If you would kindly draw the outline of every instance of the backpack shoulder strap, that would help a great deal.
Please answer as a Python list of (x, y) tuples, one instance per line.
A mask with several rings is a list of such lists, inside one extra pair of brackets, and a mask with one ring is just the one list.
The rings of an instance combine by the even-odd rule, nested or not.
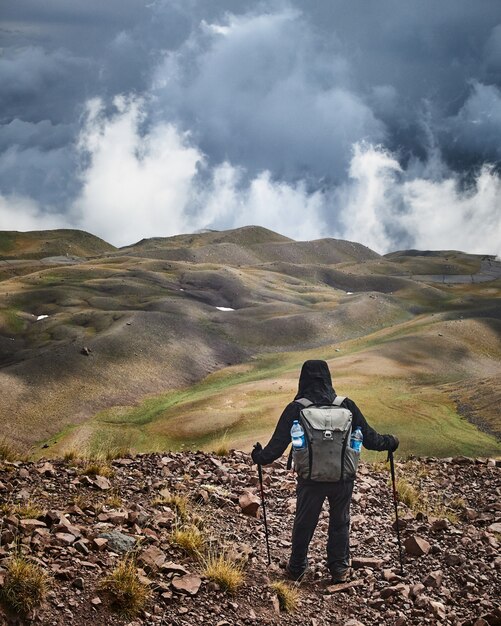
[(301, 398), (294, 401), (300, 404), (305, 408), (314, 404), (314, 403), (309, 400), (305, 398)]
[(336, 396), (336, 397), (333, 402), (333, 405), (336, 406), (341, 406), (344, 401), (347, 398), (344, 396)]

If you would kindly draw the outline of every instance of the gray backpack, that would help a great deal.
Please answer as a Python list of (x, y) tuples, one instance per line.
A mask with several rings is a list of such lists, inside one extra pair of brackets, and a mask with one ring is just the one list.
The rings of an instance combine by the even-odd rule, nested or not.
[(332, 405), (319, 406), (304, 398), (295, 401), (305, 407), (301, 410), (299, 420), (304, 430), (307, 444), (304, 449), (292, 449), (292, 458), (295, 470), (300, 478), (322, 482), (336, 482), (343, 479), (354, 480), (360, 455), (350, 447), (350, 442), (352, 422), (352, 413), (346, 408), (340, 406), (346, 397), (337, 396)]

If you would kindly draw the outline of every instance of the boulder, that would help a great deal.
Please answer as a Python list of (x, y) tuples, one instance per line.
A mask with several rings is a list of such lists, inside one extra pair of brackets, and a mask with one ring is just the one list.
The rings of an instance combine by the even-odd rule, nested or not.
[(239, 505), (243, 513), (253, 517), (257, 517), (260, 504), (260, 500), (258, 496), (246, 490), (239, 498)]
[(108, 532), (102, 533), (97, 538), (108, 540), (108, 548), (114, 552), (121, 553), (125, 553), (133, 549), (136, 542), (135, 538), (129, 536), (117, 531)]
[(405, 540), (404, 545), (406, 552), (411, 555), (416, 556), (422, 556), (427, 554), (430, 552), (431, 546), (426, 540), (416, 535), (412, 535)]
[(195, 596), (198, 592), (201, 585), (201, 579), (197, 576), (192, 574), (184, 575), (183, 576), (175, 577), (172, 582), (172, 586), (175, 591), (192, 596)]

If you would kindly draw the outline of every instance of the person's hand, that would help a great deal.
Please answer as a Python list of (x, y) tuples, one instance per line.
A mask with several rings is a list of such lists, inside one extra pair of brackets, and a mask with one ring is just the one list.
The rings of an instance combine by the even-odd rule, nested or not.
[(390, 435), (391, 440), (390, 443), (391, 447), (389, 449), (390, 452), (392, 452), (396, 451), (399, 446), (399, 439), (394, 435)]
[(262, 446), (258, 441), (254, 446), (251, 455), (253, 462), (257, 464), (260, 464), (260, 455), (262, 450)]

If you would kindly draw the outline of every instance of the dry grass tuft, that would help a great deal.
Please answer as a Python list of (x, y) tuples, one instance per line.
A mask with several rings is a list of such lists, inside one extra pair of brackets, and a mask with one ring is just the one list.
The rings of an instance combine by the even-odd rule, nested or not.
[(117, 509), (123, 506), (123, 500), (120, 495), (118, 491), (114, 491), (106, 498), (105, 503), (105, 505), (111, 508)]
[(21, 614), (25, 614), (37, 607), (43, 602), (49, 587), (50, 578), (48, 574), (39, 566), (30, 562), (23, 557), (19, 556), (15, 556), (8, 562), (4, 586), (1, 591), (1, 599), (8, 607)]
[(138, 615), (145, 605), (150, 596), (150, 592), (147, 586), (140, 581), (134, 560), (130, 557), (126, 557), (120, 562), (110, 575), (106, 577), (102, 584), (102, 588), (112, 596), (112, 604), (114, 608), (119, 614), (128, 619), (131, 619)]
[(171, 541), (183, 550), (188, 554), (194, 556), (198, 556), (202, 553), (205, 543), (205, 536), (197, 526), (192, 525), (186, 526), (174, 529), (171, 535)]
[(167, 506), (173, 509), (182, 522), (185, 522), (188, 518), (189, 503), (188, 499), (184, 496), (176, 494), (170, 494), (155, 498), (152, 502), (152, 506)]
[(421, 513), (438, 518), (444, 518), (453, 524), (459, 523), (459, 511), (466, 506), (464, 498), (456, 498), (447, 503), (447, 504), (436, 497), (430, 499), (426, 493), (421, 488), (417, 487), (407, 480), (403, 478), (396, 481), (396, 487), (399, 499), (403, 503), (410, 508), (414, 514)]
[(230, 449), (230, 444), (228, 436), (226, 432), (217, 442), (214, 449), (214, 453), (218, 456), (224, 457), (229, 455)]
[(270, 584), (271, 589), (276, 593), (279, 602), (280, 610), (289, 613), (293, 612), (297, 607), (299, 599), (299, 592), (297, 587), (293, 587), (282, 581), (277, 581)]
[(425, 504), (422, 492), (406, 480), (402, 478), (396, 481), (396, 489), (398, 494), (399, 500), (407, 506), (414, 512), (418, 512), (423, 511)]
[(115, 473), (114, 470), (109, 463), (103, 461), (95, 460), (91, 460), (86, 462), (80, 470), (80, 474), (85, 475), (92, 476), (96, 476), (98, 475), (109, 478), (114, 476)]
[(74, 448), (69, 448), (71, 449), (66, 450), (63, 455), (63, 460), (68, 463), (77, 459), (80, 458), (79, 455), (78, 451)]
[(210, 554), (202, 559), (203, 565), (202, 574), (219, 585), (223, 590), (234, 594), (242, 584), (244, 580), (243, 566), (229, 559), (227, 555), (222, 554)]
[(29, 500), (24, 503), (15, 504), (9, 503), (4, 503), (0, 504), (0, 513), (7, 515), (16, 515), (23, 519), (35, 519), (43, 514), (43, 510), (33, 502)]
[(3, 436), (0, 440), (0, 460), (12, 462), (20, 459), (20, 455), (19, 451), (15, 448), (16, 447)]

